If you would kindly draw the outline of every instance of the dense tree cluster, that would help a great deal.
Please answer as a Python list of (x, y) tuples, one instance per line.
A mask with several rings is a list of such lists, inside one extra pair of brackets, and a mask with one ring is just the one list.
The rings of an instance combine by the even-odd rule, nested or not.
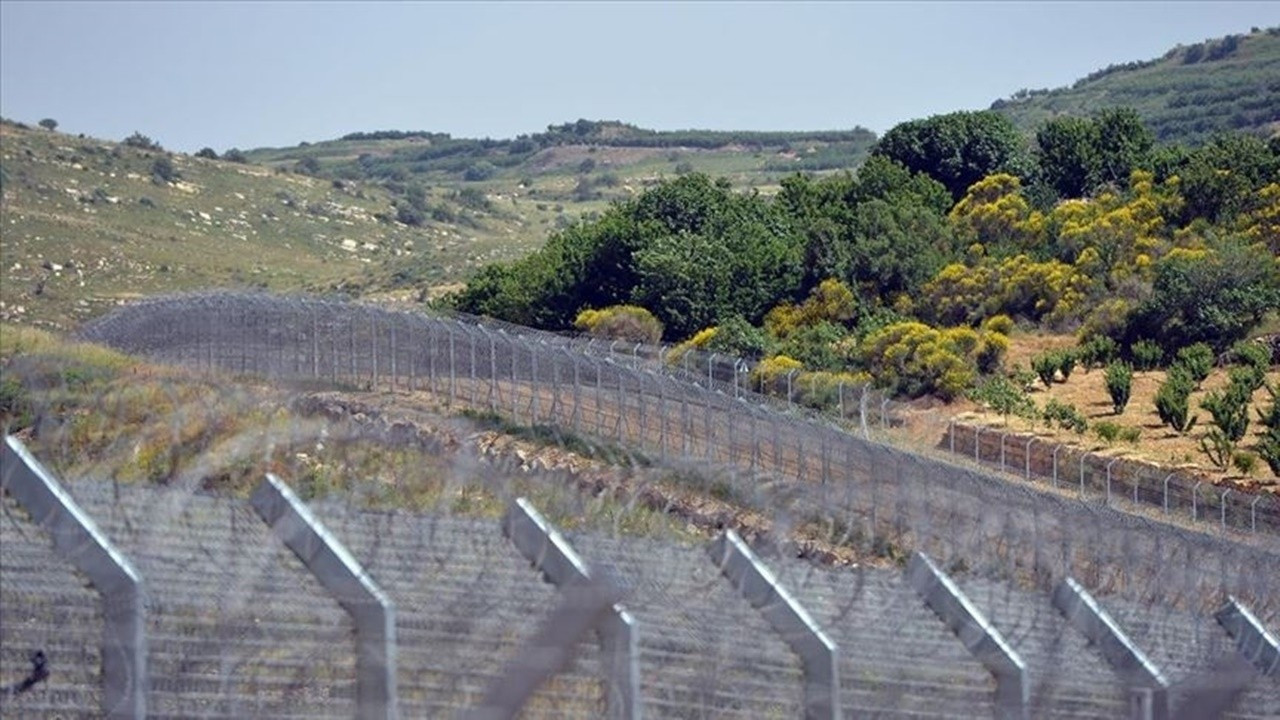
[[(628, 304), (651, 312), (666, 341), (688, 340), (682, 346), (766, 358), (756, 374), (762, 387), (785, 380), (809, 382), (817, 399), (822, 388), (865, 374), (903, 394), (957, 395), (999, 367), (1013, 322), (1079, 332), (1086, 352), (1070, 357), (1089, 366), (1111, 365), (1120, 409), (1125, 368), (1220, 353), (1247, 335), (1280, 300), (1280, 142), (1226, 134), (1196, 149), (1159, 146), (1134, 112), (1120, 109), (1081, 119), (1051, 119), (1032, 138), (1020, 136), (1004, 118), (989, 112), (955, 113), (902, 124), (888, 132), (858, 173), (788, 176), (774, 197), (733, 191), (728, 182), (694, 172), (665, 182), (553, 235), (542, 250), (518, 262), (485, 267), (455, 300), (460, 309), (543, 328), (569, 330), (584, 311)], [(1190, 421), (1176, 408), (1182, 388), (1167, 391), (1169, 423), (1184, 426)], [(1071, 372), (1058, 358), (1049, 377)]]

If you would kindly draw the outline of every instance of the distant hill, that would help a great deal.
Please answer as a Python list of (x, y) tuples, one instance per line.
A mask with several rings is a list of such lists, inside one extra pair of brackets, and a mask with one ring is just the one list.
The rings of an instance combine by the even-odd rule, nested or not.
[(739, 186), (771, 191), (782, 177), (794, 171), (854, 168), (863, 161), (876, 136), (865, 129), (824, 132), (655, 132), (620, 123), (581, 120), (510, 140), (457, 139), (441, 133), (398, 131), (355, 133), (336, 140), (208, 157), (169, 152), (145, 143), (78, 137), (10, 121), (0, 122), (0, 217), (4, 239), (0, 271), (0, 320), (67, 328), (138, 295), (211, 287), (231, 287), (413, 297), (455, 289), (484, 263), (520, 257), (543, 245), (550, 232), (603, 210), (611, 201), (628, 198), (666, 177), (696, 170), (729, 177)]
[(1157, 59), (1112, 65), (1076, 81), (1072, 86), (1049, 90), (1023, 90), (990, 106), (1027, 131), (1033, 131), (1046, 120), (1059, 115), (1086, 116), (1105, 108), (1123, 106), (1134, 107), (1160, 141), (1197, 145), (1219, 131), (1244, 131), (1267, 136), (1280, 132), (1280, 26), (1173, 48)]
[[(273, 166), (295, 166), (340, 178), (406, 181), (413, 179), (436, 183), (529, 180), (546, 175), (597, 176), (597, 190), (611, 186), (609, 179), (598, 176), (612, 173), (620, 180), (695, 170), (728, 175), (740, 185), (773, 184), (781, 173), (850, 169), (860, 164), (876, 141), (876, 135), (867, 129), (797, 132), (719, 131), (698, 130), (655, 131), (616, 121), (582, 120), (548, 127), (546, 132), (521, 135), (512, 139), (456, 139), (445, 133), (395, 130), (351, 133), (339, 139), (284, 148), (262, 148), (247, 153), (250, 161)], [(578, 192), (578, 200), (591, 193)]]

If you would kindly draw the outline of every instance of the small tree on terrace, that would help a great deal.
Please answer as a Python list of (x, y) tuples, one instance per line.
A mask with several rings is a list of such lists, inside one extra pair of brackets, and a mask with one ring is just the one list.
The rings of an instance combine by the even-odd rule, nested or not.
[(44, 118), (39, 121), (38, 125), (46, 130), (53, 131), (58, 127), (58, 122), (52, 118)]

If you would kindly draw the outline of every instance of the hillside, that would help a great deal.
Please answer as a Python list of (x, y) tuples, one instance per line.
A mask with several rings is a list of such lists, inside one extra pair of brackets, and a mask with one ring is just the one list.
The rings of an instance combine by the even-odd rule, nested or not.
[(500, 209), (482, 194), (469, 207), (454, 201), (441, 201), (451, 221), (412, 226), (396, 221), (392, 194), (375, 183), (329, 180), (252, 164), (221, 161), (29, 128), (6, 122), (0, 126), (3, 247), (0, 263), (0, 319), (69, 328), (122, 300), (149, 294), (210, 287), (361, 293), (375, 286), (385, 289), (410, 276), (422, 287), (463, 278), (484, 262), (525, 254), (531, 245), (504, 240), (526, 225), (534, 227), (526, 241), (531, 244), (544, 237), (547, 229), (523, 214), (526, 208), (548, 226), (556, 214), (518, 206)]
[[(548, 132), (504, 141), (455, 139), (439, 134), (391, 131), (353, 134), (338, 140), (244, 153), (244, 163), (166, 152), (161, 149), (62, 134), (7, 121), (0, 124), (3, 249), (0, 261), (0, 319), (68, 328), (125, 298), (211, 286), (343, 293), (359, 296), (382, 293), (417, 297), (455, 288), (486, 263), (522, 257), (542, 245), (551, 231), (599, 214), (611, 201), (628, 198), (670, 176), (697, 171), (729, 176), (739, 185), (770, 189), (788, 172), (857, 166), (876, 138), (867, 130), (801, 133), (653, 132), (618, 123), (581, 122), (549, 128)], [(156, 176), (157, 163), (168, 162), (169, 180)]]
[(1160, 142), (1199, 144), (1218, 131), (1248, 131), (1267, 136), (1280, 131), (1280, 26), (1173, 48), (1159, 58), (1113, 65), (1090, 74), (1069, 87), (1020, 91), (1007, 99), (998, 100), (990, 107), (1009, 118), (1021, 129), (1030, 133), (1045, 120), (1061, 115), (1086, 116), (1106, 108), (1129, 106), (1137, 111)]

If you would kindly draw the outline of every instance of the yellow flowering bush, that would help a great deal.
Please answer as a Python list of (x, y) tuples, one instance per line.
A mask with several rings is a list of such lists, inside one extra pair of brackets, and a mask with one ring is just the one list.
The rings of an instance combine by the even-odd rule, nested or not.
[(575, 327), (593, 336), (634, 342), (655, 343), (662, 339), (663, 325), (653, 314), (643, 307), (628, 305), (617, 305), (599, 309), (589, 309), (581, 311), (577, 316), (574, 323)]

